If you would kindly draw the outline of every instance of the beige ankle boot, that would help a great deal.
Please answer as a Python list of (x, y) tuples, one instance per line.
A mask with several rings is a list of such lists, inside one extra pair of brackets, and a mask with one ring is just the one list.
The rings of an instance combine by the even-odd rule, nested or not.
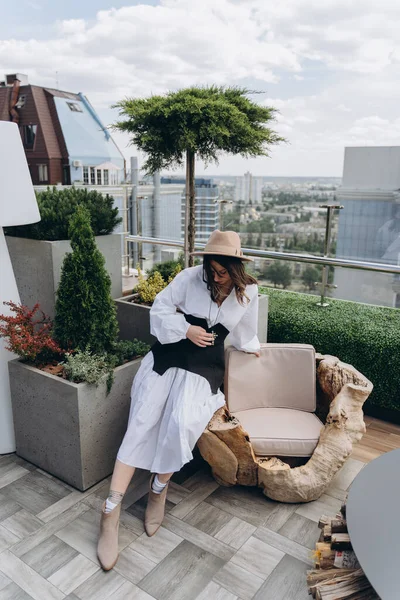
[(106, 502), (103, 502), (100, 527), (100, 532), (97, 549), (97, 554), (101, 567), (106, 571), (111, 570), (115, 565), (118, 559), (118, 541), (119, 521), (121, 509), (121, 502), (109, 513), (104, 512)]
[(155, 475), (152, 475), (150, 482), (150, 487), (147, 505), (145, 515), (145, 530), (148, 536), (151, 537), (157, 532), (161, 525), (164, 517), (166, 497), (167, 495), (168, 483), (161, 494), (157, 494), (152, 491), (152, 486)]

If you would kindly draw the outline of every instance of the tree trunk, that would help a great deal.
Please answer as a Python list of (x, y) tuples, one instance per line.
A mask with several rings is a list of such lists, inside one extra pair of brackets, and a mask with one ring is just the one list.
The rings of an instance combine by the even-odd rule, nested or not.
[(189, 254), (195, 250), (195, 154), (192, 150), (187, 150), (186, 155), (186, 199), (185, 222), (185, 267), (194, 265), (194, 257)]

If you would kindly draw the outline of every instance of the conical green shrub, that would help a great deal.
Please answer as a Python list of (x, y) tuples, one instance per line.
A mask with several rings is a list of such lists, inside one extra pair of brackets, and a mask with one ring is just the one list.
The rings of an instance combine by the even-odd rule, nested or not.
[(111, 280), (105, 268), (105, 261), (103, 256), (96, 245), (90, 222), (90, 214), (84, 206), (78, 206), (74, 215), (71, 220), (69, 231), (72, 249), (72, 253), (68, 253), (64, 260), (60, 282), (57, 294), (56, 309), (54, 324), (54, 337), (64, 347), (68, 347), (74, 350), (89, 350), (94, 353), (99, 354), (111, 351), (117, 338), (118, 328), (115, 305), (111, 296)]

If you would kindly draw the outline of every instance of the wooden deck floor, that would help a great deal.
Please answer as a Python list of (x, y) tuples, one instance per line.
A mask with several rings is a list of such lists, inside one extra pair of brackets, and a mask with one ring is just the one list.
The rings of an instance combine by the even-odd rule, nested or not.
[(311, 553), (319, 534), (317, 523), (322, 514), (333, 514), (338, 510), (350, 484), (366, 463), (383, 453), (400, 447), (400, 427), (366, 417), (367, 432), (325, 494), (318, 500), (309, 504), (287, 505), (269, 501), (255, 488), (221, 488), (212, 478), (205, 464), (197, 460), (175, 475), (168, 494), (167, 513), (163, 526), (154, 538), (147, 538), (142, 523), (148, 483), (148, 473), (137, 472), (124, 500), (120, 532), (120, 558), (114, 570), (105, 574), (96, 560), (96, 544), (101, 504), (108, 491), (109, 478), (82, 494), (13, 454), (0, 457), (0, 600), (189, 600), (308, 600), (305, 575), (312, 562)]

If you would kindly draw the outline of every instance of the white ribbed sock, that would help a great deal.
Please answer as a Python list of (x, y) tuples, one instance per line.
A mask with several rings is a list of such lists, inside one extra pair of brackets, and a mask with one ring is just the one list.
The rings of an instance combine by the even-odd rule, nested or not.
[(105, 507), (104, 511), (106, 514), (111, 512), (122, 500), (125, 494), (111, 490), (110, 490), (108, 498), (107, 498)]
[(165, 488), (167, 484), (168, 483), (163, 484), (158, 478), (158, 477), (157, 473), (152, 484), (152, 491), (157, 494), (161, 494)]

